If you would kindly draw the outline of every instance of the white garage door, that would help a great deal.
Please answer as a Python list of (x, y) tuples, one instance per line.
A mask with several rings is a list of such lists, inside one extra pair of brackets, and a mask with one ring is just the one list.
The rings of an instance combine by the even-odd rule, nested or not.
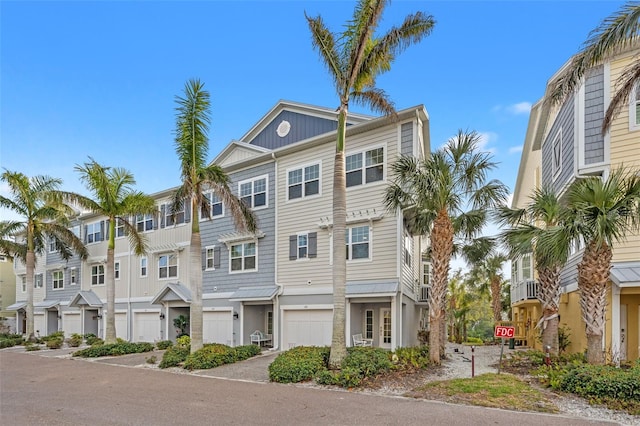
[(47, 334), (47, 330), (45, 324), (45, 317), (44, 313), (34, 313), (34, 330), (36, 334), (36, 336), (46, 336)]
[(80, 313), (64, 313), (62, 321), (62, 329), (67, 337), (74, 333), (80, 334), (82, 333), (81, 324), (81, 317)]
[(285, 310), (284, 313), (283, 349), (288, 349), (297, 346), (330, 346), (332, 335), (332, 328), (333, 314), (332, 310)]
[(231, 346), (233, 346), (232, 333), (232, 312), (228, 311), (223, 312), (203, 312), (203, 339), (204, 343), (219, 343)]
[(161, 339), (161, 322), (158, 312), (136, 312), (134, 315), (133, 338), (133, 342), (148, 342), (152, 343)]
[(116, 336), (125, 340), (128, 340), (127, 313), (115, 313), (115, 317)]

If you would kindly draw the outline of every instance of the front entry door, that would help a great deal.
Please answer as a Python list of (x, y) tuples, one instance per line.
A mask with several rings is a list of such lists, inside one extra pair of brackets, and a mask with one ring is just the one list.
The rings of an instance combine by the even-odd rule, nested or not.
[(392, 331), (391, 310), (390, 308), (381, 308), (380, 311), (379, 337), (378, 339), (379, 343), (379, 347), (384, 348), (391, 349), (391, 335)]

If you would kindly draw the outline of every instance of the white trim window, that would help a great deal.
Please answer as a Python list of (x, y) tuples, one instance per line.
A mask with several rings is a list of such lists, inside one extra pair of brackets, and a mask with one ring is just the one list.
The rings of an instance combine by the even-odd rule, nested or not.
[(289, 259), (294, 260), (314, 258), (317, 257), (317, 232), (301, 232), (290, 236), (289, 237)]
[(346, 252), (346, 259), (348, 260), (369, 259), (371, 250), (370, 243), (370, 228), (367, 224), (363, 226), (350, 227), (345, 230)]
[(369, 339), (373, 339), (374, 323), (374, 313), (372, 309), (367, 309), (366, 311), (365, 309), (364, 324), (364, 338)]
[(320, 163), (310, 165), (290, 170), (287, 173), (287, 195), (289, 200), (308, 197), (314, 195), (318, 195), (320, 192)]
[(384, 179), (384, 148), (380, 147), (362, 152), (347, 155), (345, 160), (346, 176), (346, 186), (349, 187), (381, 181)]
[(114, 264), (114, 278), (115, 280), (119, 280), (120, 279), (121, 265), (120, 261), (115, 261)]
[(77, 283), (77, 271), (75, 268), (71, 268), (70, 273), (70, 285), (76, 285)]
[(120, 219), (116, 219), (115, 232), (115, 238), (120, 238), (125, 236), (125, 230), (124, 221)]
[(552, 145), (552, 173), (554, 178), (558, 176), (562, 169), (562, 133), (563, 132), (559, 131), (553, 140)]
[(629, 130), (632, 131), (640, 130), (640, 82), (636, 83), (630, 95), (629, 125)]
[(35, 274), (34, 279), (34, 288), (42, 288), (43, 286), (43, 274)]
[(218, 195), (211, 191), (206, 191), (203, 195), (206, 199), (208, 203), (208, 216), (205, 207), (203, 205), (200, 215), (201, 220), (206, 220), (218, 217), (224, 217), (224, 207), (222, 201)]
[(171, 253), (171, 254), (160, 255), (158, 261), (158, 275), (159, 279), (164, 279), (177, 278), (178, 274), (178, 258), (176, 254)]
[(266, 175), (260, 177), (239, 182), (239, 189), (240, 199), (245, 202), (246, 205), (252, 208), (266, 207), (268, 204), (267, 190), (268, 184), (268, 178)]
[(95, 222), (86, 225), (86, 240), (88, 244), (98, 242), (103, 240), (102, 235), (103, 222)]
[(153, 230), (153, 214), (136, 214), (136, 228), (137, 232), (145, 232)]
[(92, 286), (99, 285), (104, 285), (105, 281), (105, 274), (104, 265), (102, 264), (96, 264), (91, 266), (91, 284)]
[(141, 257), (140, 260), (140, 268), (139, 270), (141, 279), (142, 278), (147, 277), (148, 273), (147, 261), (147, 257)]
[(220, 247), (214, 246), (206, 246), (204, 252), (205, 250), (205, 270), (214, 270), (220, 268)]
[(75, 225), (68, 229), (77, 237), (80, 238), (80, 235), (81, 229), (80, 225)]
[(50, 253), (54, 253), (58, 252), (58, 251), (55, 238), (51, 237), (49, 240), (49, 247), (48, 252)]
[(21, 285), (22, 289), (21, 289), (24, 294), (27, 290), (26, 281), (26, 276), (24, 275), (22, 276), (21, 277)]
[(408, 268), (412, 267), (413, 257), (412, 258), (413, 250), (413, 240), (411, 236), (407, 233), (405, 231), (403, 241), (404, 239), (403, 247), (404, 251), (404, 255), (403, 257), (405, 266), (410, 267)]
[(165, 227), (173, 226), (185, 223), (186, 219), (186, 202), (183, 202), (181, 208), (181, 209), (176, 211), (174, 215), (171, 209), (171, 204), (166, 204), (164, 211), (165, 211)]
[(230, 250), (230, 272), (238, 272), (253, 271), (257, 270), (257, 250), (256, 241), (241, 243), (231, 245)]
[(55, 270), (51, 272), (52, 280), (52, 289), (55, 290), (59, 290), (64, 288), (64, 274), (62, 270)]

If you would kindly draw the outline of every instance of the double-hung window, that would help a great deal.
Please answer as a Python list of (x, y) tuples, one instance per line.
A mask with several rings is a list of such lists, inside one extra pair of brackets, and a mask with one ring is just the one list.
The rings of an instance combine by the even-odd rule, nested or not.
[(303, 232), (289, 236), (289, 259), (294, 260), (311, 258), (315, 258), (317, 255), (317, 232)]
[(54, 253), (58, 251), (56, 242), (55, 238), (50, 238), (49, 241), (49, 253)]
[(140, 277), (147, 277), (147, 258), (145, 257), (141, 257), (140, 260)]
[(212, 270), (220, 268), (220, 247), (212, 246), (206, 246), (205, 249), (205, 270)]
[(313, 195), (319, 194), (320, 186), (320, 165), (318, 164), (311, 165), (291, 170), (289, 170), (287, 174), (288, 183), (288, 200), (307, 197)]
[(153, 214), (136, 214), (136, 228), (138, 232), (145, 232), (153, 230)]
[(204, 220), (211, 218), (220, 217), (224, 215), (223, 204), (221, 200), (215, 193), (211, 192), (207, 192), (203, 194), (207, 201), (208, 208), (207, 210), (207, 206), (202, 206), (201, 215), (201, 219)]
[(629, 130), (640, 130), (640, 82), (636, 83), (631, 93), (630, 99), (629, 124)]
[(120, 269), (121, 271), (120, 265), (121, 267), (120, 261), (115, 261), (114, 264), (114, 278), (115, 280), (119, 280), (120, 278)]
[(35, 278), (34, 287), (35, 288), (42, 288), (43, 286), (43, 275), (41, 274), (37, 274), (33, 277)]
[(166, 226), (171, 226), (185, 223), (186, 213), (185, 215), (186, 202), (182, 204), (181, 209), (174, 212), (171, 210), (170, 205), (166, 205), (165, 212), (165, 222)]
[(103, 285), (105, 282), (105, 274), (104, 265), (102, 264), (91, 265), (91, 285)]
[(125, 235), (125, 228), (124, 223), (125, 222), (120, 219), (116, 219), (115, 232), (115, 237), (117, 238), (124, 237)]
[(55, 290), (64, 288), (64, 274), (62, 270), (54, 270), (56, 271), (52, 271), (52, 288)]
[(87, 225), (87, 232), (86, 239), (87, 243), (92, 243), (102, 241), (102, 222), (95, 222)]
[(159, 255), (159, 262), (158, 277), (161, 279), (173, 278), (177, 278), (178, 274), (178, 262), (177, 255), (172, 254)]
[(384, 148), (380, 147), (362, 152), (356, 153), (346, 156), (346, 186), (349, 187), (383, 180), (384, 176)]
[(257, 255), (256, 242), (247, 242), (245, 243), (240, 243), (232, 245), (230, 249), (230, 266), (231, 272), (252, 271), (256, 270), (257, 266), (256, 261)]
[(267, 205), (267, 176), (263, 177), (257, 178), (251, 180), (245, 181), (239, 183), (239, 190), (240, 198), (248, 207), (255, 208), (262, 207)]
[(345, 232), (346, 248), (346, 256), (347, 260), (364, 259), (368, 259), (370, 256), (370, 227), (367, 225), (355, 227), (347, 228)]

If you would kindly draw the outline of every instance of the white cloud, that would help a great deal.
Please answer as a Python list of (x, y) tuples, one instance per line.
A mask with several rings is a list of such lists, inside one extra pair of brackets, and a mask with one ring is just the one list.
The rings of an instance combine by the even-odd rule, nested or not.
[(478, 147), (480, 151), (495, 153), (497, 148), (489, 147), (489, 143), (495, 143), (498, 139), (498, 135), (493, 132), (479, 132), (479, 138)]
[(530, 102), (518, 102), (520, 103), (513, 104), (507, 107), (507, 111), (513, 114), (518, 115), (525, 114), (529, 114), (531, 107), (532, 106)]
[(523, 151), (523, 146), (519, 145), (521, 146), (513, 146), (509, 148), (509, 154), (519, 153)]

